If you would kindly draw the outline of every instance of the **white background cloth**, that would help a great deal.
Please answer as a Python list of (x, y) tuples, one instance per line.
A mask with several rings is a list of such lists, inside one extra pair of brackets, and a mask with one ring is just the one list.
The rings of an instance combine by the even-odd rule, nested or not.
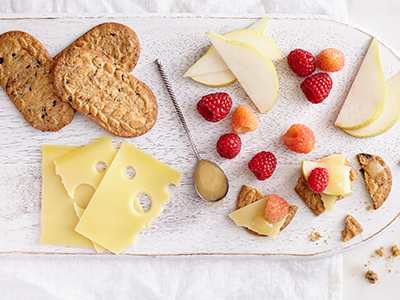
[[(316, 259), (277, 259), (264, 257), (154, 257), (82, 256), (50, 256), (6, 255), (0, 257), (0, 299), (7, 299), (153, 299), (321, 299), (332, 300), (341, 299), (342, 275), (342, 255)], [(3, 0), (0, 6), (0, 13), (10, 14), (15, 13), (146, 13), (217, 13), (241, 15), (246, 14), (254, 14), (261, 15), (271, 13), (321, 14), (328, 15), (341, 19), (347, 19), (347, 14), (345, 0), (266, 0), (246, 1), (242, 0), (202, 1), (164, 0), (138, 1), (120, 0), (116, 1), (98, 0), (83, 1), (73, 0)]]

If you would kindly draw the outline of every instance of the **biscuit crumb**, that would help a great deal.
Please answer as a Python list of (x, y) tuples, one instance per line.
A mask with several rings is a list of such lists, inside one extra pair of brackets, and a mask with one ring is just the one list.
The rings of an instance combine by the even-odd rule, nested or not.
[(392, 254), (394, 257), (399, 256), (400, 256), (400, 249), (396, 246), (398, 245), (393, 245), (391, 249)]
[(379, 279), (377, 274), (371, 270), (368, 270), (365, 275), (365, 277), (371, 284), (375, 284)]
[(323, 236), (318, 232), (314, 232), (314, 231), (309, 235), (309, 239), (312, 241), (316, 241), (318, 240)]
[(378, 248), (380, 249), (375, 250), (375, 253), (381, 257), (383, 257), (384, 253), (384, 248), (382, 247)]
[(367, 211), (370, 211), (371, 210), (371, 206), (368, 206), (367, 209)]

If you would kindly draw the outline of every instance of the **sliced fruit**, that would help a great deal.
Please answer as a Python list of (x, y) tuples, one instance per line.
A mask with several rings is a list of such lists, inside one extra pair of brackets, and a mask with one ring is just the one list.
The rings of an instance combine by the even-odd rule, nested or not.
[(336, 120), (335, 125), (343, 129), (356, 129), (364, 127), (373, 122), (381, 113), (383, 109), (387, 95), (387, 86), (380, 62), (379, 47), (377, 39), (374, 37), (371, 43), (346, 99)]
[(344, 165), (345, 155), (343, 154), (333, 154), (320, 160), (314, 161), (302, 161), (302, 172), (305, 179), (308, 180), (308, 176), (314, 168), (319, 167), (326, 168), (329, 173), (329, 180), (327, 188), (323, 192), (323, 194), (332, 195), (338, 195), (347, 196), (351, 194), (351, 188), (350, 173), (351, 167)]
[[(245, 43), (254, 46), (266, 55), (272, 60), (281, 59), (281, 54), (278, 48), (270, 38), (261, 33), (255, 31), (247, 30), (236, 30), (223, 35), (223, 36), (228, 39), (235, 41)], [(203, 57), (202, 57), (190, 68), (186, 71), (183, 77), (191, 77), (196, 81), (197, 77), (196, 76), (225, 71), (229, 71), (230, 69), (223, 60), (216, 50), (214, 46), (211, 46)]]
[(233, 41), (214, 33), (208, 32), (207, 35), (214, 46), (229, 68), (238, 80), (250, 98), (262, 114), (271, 109), (277, 98), (279, 86), (278, 77), (275, 67), (271, 60), (263, 53), (256, 48), (247, 44)]
[[(203, 56), (191, 67), (185, 72), (184, 77), (190, 77), (194, 80), (205, 85), (213, 87), (221, 87), (226, 86), (236, 81), (235, 77), (221, 58), (213, 46), (211, 46)], [(268, 17), (265, 18), (261, 19), (255, 23), (246, 30), (236, 30), (223, 35), (226, 37), (233, 40), (250, 44), (265, 52), (272, 60), (282, 58), (278, 48), (271, 39), (262, 34), (266, 27), (268, 21)]]
[(383, 108), (382, 112), (377, 119), (368, 125), (359, 129), (351, 130), (343, 130), (347, 133), (355, 137), (362, 138), (372, 137), (383, 133), (390, 129), (398, 120), (400, 116), (400, 71), (390, 79), (387, 83), (388, 93), (384, 108)]
[(268, 16), (265, 17), (257, 21), (246, 29), (256, 31), (262, 33), (265, 29), (269, 20)]
[(224, 71), (194, 76), (190, 78), (202, 84), (212, 87), (223, 87), (231, 84), (237, 81), (236, 77), (233, 74), (230, 70), (228, 70)]

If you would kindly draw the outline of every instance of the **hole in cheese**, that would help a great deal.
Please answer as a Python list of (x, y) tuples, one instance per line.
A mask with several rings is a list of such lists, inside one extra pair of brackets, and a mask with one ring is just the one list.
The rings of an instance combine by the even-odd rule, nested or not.
[(131, 180), (135, 177), (136, 173), (136, 171), (132, 166), (128, 166), (124, 168), (124, 174), (127, 179)]
[(96, 170), (100, 173), (104, 172), (106, 170), (107, 166), (107, 164), (103, 161), (101, 161), (97, 163), (96, 166)]
[(152, 203), (151, 199), (147, 194), (143, 193), (137, 195), (136, 199), (137, 199), (143, 210), (143, 212), (147, 212), (151, 207)]

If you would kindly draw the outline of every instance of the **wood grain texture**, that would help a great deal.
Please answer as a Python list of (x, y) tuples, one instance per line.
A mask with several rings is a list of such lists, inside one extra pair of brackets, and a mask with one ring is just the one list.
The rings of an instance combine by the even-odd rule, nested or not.
[[(221, 34), (237, 29), (246, 28), (262, 16), (243, 17), (182, 15), (165, 17), (156, 15), (80, 16), (54, 15), (50, 17), (40, 17), (0, 18), (1, 31), (22, 30), (34, 35), (53, 56), (94, 26), (111, 20), (131, 27), (137, 34), (141, 43), (140, 59), (132, 74), (151, 88), (158, 100), (159, 114), (157, 122), (151, 131), (137, 138), (128, 139), (112, 136), (113, 143), (118, 148), (125, 140), (184, 174), (180, 186), (169, 188), (173, 195), (164, 207), (163, 213), (137, 239), (137, 244), (128, 248), (120, 255), (280, 255), (288, 257), (327, 255), (341, 252), (375, 236), (397, 218), (400, 210), (400, 202), (395, 200), (400, 194), (400, 187), (395, 185), (388, 199), (380, 209), (368, 211), (366, 207), (372, 203), (361, 179), (355, 182), (352, 195), (338, 202), (333, 213), (327, 212), (317, 218), (294, 191), (300, 172), (301, 160), (314, 160), (333, 153), (344, 152), (356, 170), (358, 165), (355, 155), (362, 152), (374, 153), (382, 157), (391, 168), (394, 182), (399, 180), (400, 170), (398, 154), (400, 150), (399, 123), (386, 133), (370, 139), (357, 139), (346, 134), (333, 125), (373, 35), (347, 24), (323, 17), (272, 16), (264, 33), (276, 42), (284, 58), (293, 48), (304, 48), (316, 55), (324, 48), (334, 47), (342, 50), (346, 56), (346, 65), (343, 70), (332, 74), (334, 85), (329, 98), (320, 105), (311, 105), (304, 97), (299, 87), (302, 79), (292, 74), (285, 59), (274, 62), (278, 72), (280, 87), (278, 98), (273, 108), (264, 115), (258, 114), (255, 107), (237, 82), (227, 87), (217, 89), (204, 86), (181, 76), (211, 46), (204, 32), (211, 31)], [(109, 133), (78, 113), (70, 124), (57, 133), (41, 132), (28, 125), (4, 93), (0, 92), (0, 134), (2, 142), (0, 161), (0, 254), (18, 253), (41, 255), (96, 255), (93, 251), (82, 249), (40, 244), (41, 148), (42, 144), (85, 145)], [(295, 218), (276, 240), (253, 236), (235, 226), (227, 215), (235, 209), (237, 196), (243, 184), (259, 189), (263, 193), (274, 193), (286, 199), (289, 204), (299, 206)], [(231, 131), (230, 116), (217, 124), (206, 122), (196, 111), (196, 105), (202, 96), (215, 91), (225, 91), (231, 95), (235, 107), (244, 103), (258, 115), (260, 125), (257, 131), (242, 136), (243, 150), (234, 160), (221, 159), (215, 149), (215, 144), (221, 134)], [(205, 202), (197, 197), (193, 184), (193, 174), (196, 161), (154, 63), (156, 57), (161, 60), (202, 157), (219, 163), (230, 179), (230, 191), (223, 201), (212, 203)], [(282, 135), (294, 122), (305, 124), (314, 130), (317, 145), (312, 152), (306, 155), (290, 152), (281, 141)], [(247, 168), (247, 163), (253, 155), (262, 150), (272, 151), (277, 156), (278, 166), (272, 177), (261, 183)], [(381, 41), (380, 50), (385, 77), (389, 78), (400, 70), (400, 60), (397, 52)], [(365, 232), (344, 244), (341, 240), (341, 232), (346, 216), (351, 213), (362, 225)], [(319, 231), (323, 238), (313, 243), (307, 238), (312, 231)]]

